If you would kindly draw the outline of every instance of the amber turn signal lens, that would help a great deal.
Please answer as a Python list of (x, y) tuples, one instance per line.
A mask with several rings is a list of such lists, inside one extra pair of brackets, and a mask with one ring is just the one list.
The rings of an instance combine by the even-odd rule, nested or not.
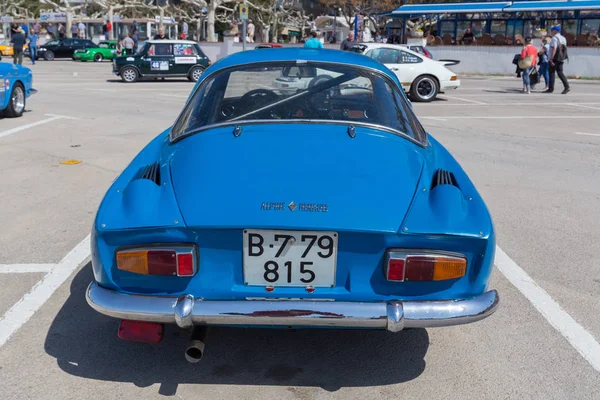
[(466, 260), (464, 259), (452, 257), (435, 257), (434, 267), (433, 280), (436, 281), (460, 278), (465, 275), (466, 271)]
[(453, 76), (452, 76), (450, 80), (452, 81), (456, 81), (457, 80), (457, 76), (455, 75)]
[(134, 273), (143, 274), (148, 274), (147, 250), (142, 251), (131, 251), (121, 252), (117, 253), (117, 269)]

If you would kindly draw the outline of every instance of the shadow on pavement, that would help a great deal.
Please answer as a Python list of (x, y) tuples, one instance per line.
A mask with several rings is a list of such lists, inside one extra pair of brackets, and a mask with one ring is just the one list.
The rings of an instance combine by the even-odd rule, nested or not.
[[(162, 83), (177, 82), (181, 83), (184, 82), (188, 83), (192, 86), (196, 84), (185, 78), (165, 78), (164, 80), (160, 78), (140, 78), (136, 83)], [(125, 84), (129, 85), (130, 83), (123, 82), (119, 77), (115, 79), (107, 79), (106, 82), (112, 84), (116, 83)]]
[(198, 365), (185, 362), (184, 351), (188, 341), (188, 332), (173, 326), (167, 326), (164, 340), (159, 346), (120, 341), (117, 337), (118, 321), (100, 314), (91, 309), (85, 301), (85, 291), (93, 276), (90, 263), (73, 278), (70, 289), (70, 296), (53, 321), (45, 341), (45, 351), (56, 359), (60, 368), (70, 374), (91, 379), (121, 382), (131, 382), (142, 388), (160, 382), (159, 394), (175, 395), (178, 383), (195, 384), (312, 386), (335, 392), (342, 387), (353, 387), (387, 385), (409, 381), (419, 376), (425, 368), (424, 358), (429, 344), (429, 337), (425, 329), (407, 330), (396, 334), (380, 331), (311, 329), (301, 330), (253, 329), (214, 327), (209, 331), (205, 356)]

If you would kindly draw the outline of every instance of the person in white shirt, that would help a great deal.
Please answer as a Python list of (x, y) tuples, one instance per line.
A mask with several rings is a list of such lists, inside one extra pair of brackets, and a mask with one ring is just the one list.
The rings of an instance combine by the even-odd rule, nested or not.
[(255, 26), (250, 18), (248, 21), (247, 29), (247, 33), (248, 39), (246, 40), (250, 43), (254, 43), (255, 27)]
[(80, 21), (77, 26), (78, 30), (78, 34), (79, 38), (85, 38), (86, 36), (86, 34), (85, 29), (86, 31), (85, 24), (81, 21)]
[(566, 77), (563, 71), (564, 62), (567, 57), (567, 42), (565, 37), (561, 35), (561, 27), (557, 25), (551, 28), (551, 32), (552, 38), (550, 44), (549, 64), (550, 78), (549, 86), (545, 93), (552, 93), (554, 90), (555, 78), (557, 73), (564, 87), (562, 94), (567, 94), (570, 90), (570, 86)]

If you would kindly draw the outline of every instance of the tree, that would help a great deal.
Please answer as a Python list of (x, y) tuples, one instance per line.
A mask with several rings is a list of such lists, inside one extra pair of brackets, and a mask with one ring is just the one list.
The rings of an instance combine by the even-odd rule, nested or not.
[(400, 0), (380, 0), (376, 1), (368, 0), (348, 0), (344, 1), (332, 0), (321, 0), (321, 4), (322, 4), (329, 9), (337, 10), (341, 9), (341, 16), (343, 16), (350, 28), (353, 29), (355, 21), (355, 15), (363, 16), (366, 19), (370, 20), (376, 30), (380, 29), (380, 24), (381, 20), (378, 16), (380, 13), (398, 8), (403, 2)]
[[(120, 10), (135, 9), (139, 7), (143, 7), (146, 8), (146, 3), (142, 0), (91, 0), (90, 3), (96, 5), (102, 9), (105, 13), (112, 26), (114, 26), (113, 20), (115, 11)], [(109, 40), (114, 40), (114, 29), (109, 32)]]
[(84, 4), (77, 5), (73, 5), (67, 0), (40, 0), (41, 3), (49, 5), (55, 10), (66, 14), (66, 37), (70, 38), (72, 35), (71, 29), (73, 20), (74, 13), (81, 10), (84, 6)]
[(271, 41), (277, 43), (279, 32), (282, 26), (287, 25), (291, 25), (296, 26), (302, 30), (307, 20), (302, 11), (303, 11), (299, 1), (291, 0), (247, 0), (246, 3), (249, 7), (252, 14), (263, 28), (271, 31)]

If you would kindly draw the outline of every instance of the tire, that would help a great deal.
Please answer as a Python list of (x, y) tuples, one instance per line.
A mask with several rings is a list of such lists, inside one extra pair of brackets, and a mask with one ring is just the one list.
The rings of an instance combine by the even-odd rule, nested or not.
[(411, 99), (416, 102), (429, 102), (435, 99), (439, 92), (439, 85), (436, 78), (430, 75), (424, 75), (417, 77), (413, 82), (411, 86), (410, 93)]
[(188, 74), (188, 79), (193, 82), (197, 82), (200, 78), (204, 70), (203, 68), (198, 66), (195, 66), (191, 68)]
[(103, 55), (99, 53), (96, 53), (94, 56), (94, 62), (102, 62), (103, 60)]
[(120, 72), (121, 79), (126, 83), (132, 83), (136, 82), (139, 78), (139, 74), (137, 70), (135, 68), (131, 67), (124, 67)]
[(47, 61), (53, 61), (55, 57), (55, 55), (53, 51), (49, 50), (44, 53), (44, 59)]
[(26, 102), (26, 98), (25, 91), (21, 83), (16, 82), (13, 86), (10, 96), (8, 105), (3, 114), (7, 117), (12, 118), (20, 117), (23, 113), (25, 109)]

